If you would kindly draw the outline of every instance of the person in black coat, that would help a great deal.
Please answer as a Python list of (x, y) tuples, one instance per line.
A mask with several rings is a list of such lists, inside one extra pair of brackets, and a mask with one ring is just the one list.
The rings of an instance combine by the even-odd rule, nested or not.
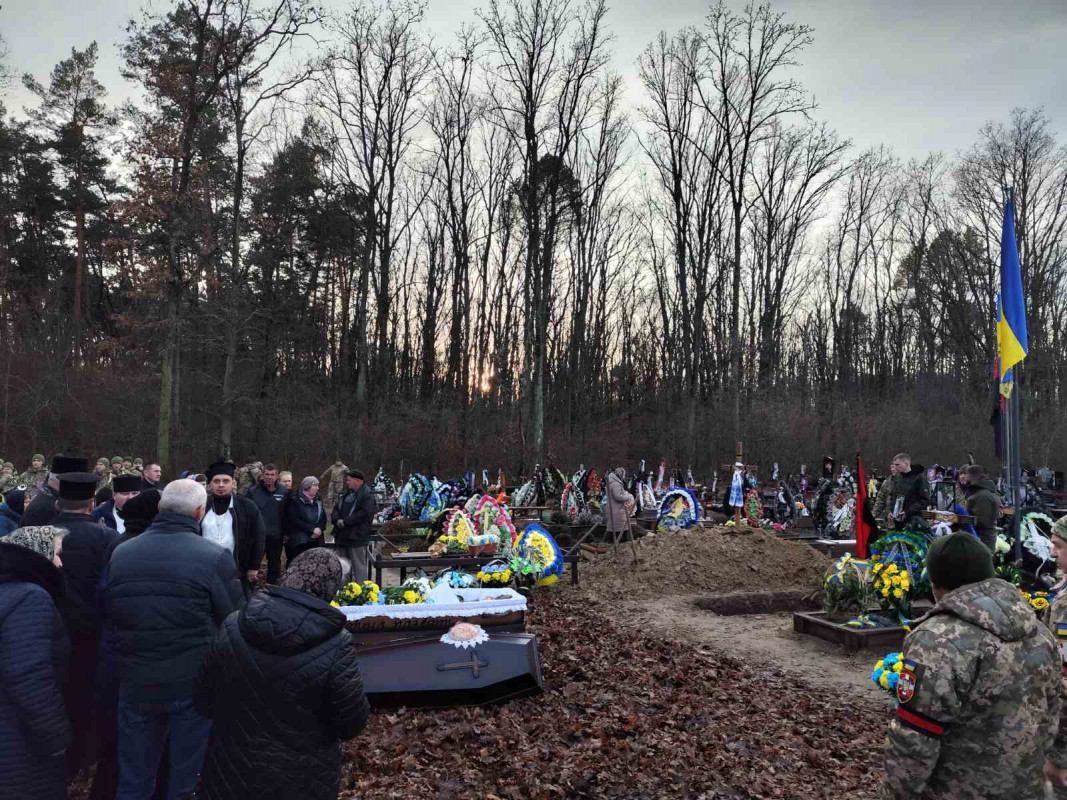
[(301, 553), (310, 548), (323, 544), (327, 521), (324, 503), (318, 496), (320, 481), (314, 476), (307, 476), (301, 482), (299, 490), (291, 492), (287, 505), (287, 520), (288, 524), (286, 550), (287, 561), (292, 562)]
[(108, 572), (105, 600), (107, 619), (114, 627), (118, 652), (120, 682), (118, 710), (119, 797), (150, 797), (164, 744), (169, 733), (171, 796), (190, 794), (195, 790), (211, 725), (193, 708), (193, 692), (197, 674), (222, 621), (241, 604), (242, 594), (232, 555), (201, 537), (200, 526), (207, 497), (203, 487), (191, 480), (178, 480), (166, 485), (159, 502), (159, 513), (150, 528), (114, 549)]
[(56, 515), (56, 501), (59, 491), (59, 475), (66, 473), (89, 473), (88, 459), (58, 455), (53, 458), (47, 478), (45, 483), (26, 508), (21, 521), (22, 525), (28, 527), (50, 525)]
[(64, 473), (59, 476), (60, 482), (54, 526), (68, 531), (63, 540), (64, 573), (68, 592), (59, 607), (71, 640), (72, 652), (66, 683), (66, 705), (75, 736), (67, 754), (68, 777), (72, 777), (95, 760), (92, 750), (96, 712), (96, 671), (102, 623), (100, 603), (102, 580), (117, 534), (90, 516), (93, 508), (97, 477), (90, 473)]
[(58, 529), (47, 528), (24, 528), (0, 540), (0, 798), (44, 800), (65, 799), (65, 752), (70, 740), (70, 729), (64, 707), (62, 688), (69, 650), (65, 630), (55, 604), (63, 597), (64, 586), (59, 564)]
[(113, 492), (112, 497), (103, 503), (99, 503), (93, 512), (92, 517), (103, 521), (107, 527), (121, 534), (125, 532), (125, 521), (118, 513), (128, 501), (135, 497), (142, 491), (140, 477), (133, 475), (118, 475), (113, 480)]
[(313, 548), (292, 561), (280, 583), (257, 593), (243, 610), (227, 618), (201, 668), (195, 696), (199, 713), (214, 720), (210, 745), (204, 764), (200, 796), (206, 800), (232, 800), (236, 798), (270, 798), (274, 800), (335, 800), (340, 792), (342, 752), (339, 741), (353, 738), (365, 728), (369, 713), (356, 656), (344, 614), (329, 605), (343, 581), (343, 568), (337, 556), (327, 549)]
[(333, 537), (340, 555), (350, 562), (352, 580), (365, 580), (369, 577), (373, 545), (372, 541), (373, 533), (372, 523), (377, 506), (372, 491), (366, 485), (362, 471), (353, 469), (346, 472), (346, 489), (332, 511)]
[(259, 481), (249, 490), (246, 496), (257, 506), (263, 518), (265, 533), (265, 549), (267, 560), (267, 583), (276, 584), (281, 573), (281, 555), (287, 527), (287, 507), (289, 491), (278, 482), (278, 467), (273, 464), (266, 464), (261, 472)]
[(232, 552), (246, 597), (251, 591), (251, 587), (258, 582), (258, 575), (265, 551), (265, 529), (262, 515), (254, 502), (236, 494), (236, 485), (233, 478), (235, 467), (231, 462), (217, 462), (207, 469), (209, 495), (206, 513), (201, 522), (201, 531), (204, 538)]
[(25, 490), (19, 489), (13, 489), (6, 496), (3, 503), (0, 507), (0, 536), (7, 535), (20, 526), (24, 510)]

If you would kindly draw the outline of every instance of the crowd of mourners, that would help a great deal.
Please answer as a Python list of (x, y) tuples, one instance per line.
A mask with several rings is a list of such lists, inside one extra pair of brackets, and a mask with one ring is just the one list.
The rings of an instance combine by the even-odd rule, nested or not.
[(319, 496), (320, 478), (308, 475), (298, 483), (271, 463), (238, 467), (226, 460), (164, 484), (158, 464), (102, 459), (91, 472), (85, 459), (57, 455), (47, 468), (39, 454), (7, 490), (0, 511), (0, 800), (49, 800), (66, 797), (72, 780), (89, 781), (92, 800), (178, 800), (184, 798), (337, 798), (341, 784), (341, 742), (359, 734), (370, 714), (345, 616), (330, 603), (349, 577), (367, 577), (375, 502), (361, 472), (335, 464), (322, 479), (329, 482), (325, 497)]

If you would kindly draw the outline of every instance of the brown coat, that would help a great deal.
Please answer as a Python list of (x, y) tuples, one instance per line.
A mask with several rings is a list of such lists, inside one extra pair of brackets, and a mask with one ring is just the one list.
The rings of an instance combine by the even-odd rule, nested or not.
[(630, 516), (625, 504), (634, 502), (634, 497), (626, 489), (620, 476), (613, 471), (607, 475), (607, 502), (605, 518), (608, 533), (622, 532), (629, 529)]

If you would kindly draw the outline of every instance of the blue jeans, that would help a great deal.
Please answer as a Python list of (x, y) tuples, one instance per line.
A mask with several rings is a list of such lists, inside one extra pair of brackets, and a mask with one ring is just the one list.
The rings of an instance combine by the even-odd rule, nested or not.
[(209, 740), (211, 721), (200, 716), (195, 710), (191, 698), (163, 703), (141, 703), (129, 700), (120, 694), (118, 708), (118, 745), (119, 779), (116, 800), (151, 800), (155, 790), (157, 770), (169, 736), (170, 775), (168, 800), (183, 800), (192, 796), (196, 788)]

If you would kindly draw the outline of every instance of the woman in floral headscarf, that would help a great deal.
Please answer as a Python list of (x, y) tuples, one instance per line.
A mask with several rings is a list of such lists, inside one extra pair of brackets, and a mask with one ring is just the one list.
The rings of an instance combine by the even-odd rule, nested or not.
[(0, 797), (52, 800), (65, 797), (65, 751), (71, 735), (63, 700), (63, 680), (69, 655), (68, 636), (55, 604), (63, 595), (63, 579), (59, 569), (62, 530), (50, 526), (21, 528), (0, 539)]
[(231, 614), (225, 621), (201, 670), (195, 700), (200, 713), (215, 720), (204, 766), (200, 796), (208, 800), (266, 796), (278, 800), (336, 800), (341, 784), (341, 740), (351, 739), (363, 729), (370, 714), (350, 634), (345, 630), (345, 615), (329, 604), (343, 583), (343, 566), (333, 551), (316, 547), (301, 554), (290, 564), (280, 584), (255, 593), (244, 610)]

